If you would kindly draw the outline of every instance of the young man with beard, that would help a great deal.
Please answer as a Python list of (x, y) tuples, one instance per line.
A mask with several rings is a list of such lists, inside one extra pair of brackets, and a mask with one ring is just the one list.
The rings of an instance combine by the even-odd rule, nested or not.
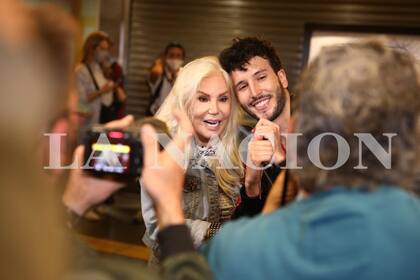
[(285, 158), (285, 142), (279, 133), (287, 133), (291, 111), (291, 96), (288, 90), (288, 82), (285, 71), (276, 52), (269, 42), (256, 38), (251, 37), (240, 39), (235, 39), (232, 46), (222, 51), (219, 57), (222, 67), (230, 74), (237, 97), (243, 109), (253, 118), (259, 120), (254, 128), (241, 127), (241, 132), (245, 138), (253, 132), (251, 140), (248, 145), (247, 167), (245, 181), (245, 187), (241, 191), (241, 201), (233, 217), (252, 216), (261, 212), (274, 182), (282, 171), (284, 176), (280, 176), (283, 180), (279, 184), (280, 190), (277, 202), (280, 206), (293, 199), (297, 192), (295, 186), (291, 182), (289, 174), (280, 168)]
[[(297, 144), (297, 164), (303, 168), (295, 171), (306, 197), (270, 214), (228, 223), (201, 249), (217, 279), (418, 279), (420, 268), (418, 264), (420, 248), (420, 200), (412, 193), (417, 171), (420, 112), (419, 92), (420, 86), (411, 56), (386, 47), (381, 41), (369, 41), (324, 48), (303, 75), (297, 87), (297, 92), (300, 98), (297, 110), (295, 131), (302, 134)], [(145, 173), (151, 181), (166, 180), (148, 189), (155, 203), (161, 228), (185, 224), (181, 201), (183, 186), (181, 177), (183, 170), (178, 167), (166, 165), (165, 177), (149, 168), (147, 163)], [(312, 162), (313, 151), (308, 153), (308, 145), (317, 135), (337, 134), (347, 143), (348, 153), (345, 163), (333, 170), (325, 169)], [(334, 166), (343, 152), (337, 137), (326, 137), (316, 151), (322, 157), (324, 166)], [(390, 169), (380, 161), (369, 147), (375, 141), (384, 151), (389, 147), (392, 164)], [(155, 156), (148, 154), (154, 146), (157, 154), (157, 146), (149, 131), (142, 131), (146, 162), (154, 163)], [(361, 146), (356, 135), (361, 133), (371, 135), (374, 141)], [(164, 164), (168, 162), (163, 151), (158, 162)], [(396, 135), (392, 140), (385, 135)], [(358, 164), (364, 167), (357, 169)]]

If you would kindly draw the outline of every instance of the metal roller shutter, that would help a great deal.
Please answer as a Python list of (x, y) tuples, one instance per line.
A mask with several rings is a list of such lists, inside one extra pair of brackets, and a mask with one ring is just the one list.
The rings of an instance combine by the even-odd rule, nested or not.
[(297, 0), (293, 1), (209, 0), (132, 0), (131, 5), (127, 83), (128, 103), (128, 112), (143, 117), (148, 104), (149, 93), (145, 79), (152, 61), (160, 54), (167, 43), (171, 41), (177, 41), (185, 45), (188, 61), (201, 56), (210, 55), (217, 55), (220, 51), (231, 43), (232, 38), (240, 36), (261, 36), (271, 41), (277, 50), (286, 69), (292, 90), (301, 71), (304, 29), (304, 24), (308, 22), (334, 24), (375, 25), (415, 27), (420, 28), (420, 1), (384, 0), (347, 1), (339, 0)]

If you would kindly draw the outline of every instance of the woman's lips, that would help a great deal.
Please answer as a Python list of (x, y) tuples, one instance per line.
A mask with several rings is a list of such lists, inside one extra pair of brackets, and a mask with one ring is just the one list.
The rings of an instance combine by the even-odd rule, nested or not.
[(215, 120), (204, 120), (203, 122), (206, 128), (210, 130), (218, 130), (222, 122), (223, 121)]

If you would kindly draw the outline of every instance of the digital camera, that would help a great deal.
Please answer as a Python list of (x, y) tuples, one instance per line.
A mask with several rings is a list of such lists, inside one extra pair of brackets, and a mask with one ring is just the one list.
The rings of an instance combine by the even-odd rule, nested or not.
[(131, 177), (140, 176), (141, 173), (143, 148), (140, 142), (140, 137), (139, 128), (119, 129), (110, 129), (103, 126), (94, 126), (87, 134), (85, 140), (85, 146), (84, 161), (87, 169), (97, 175), (115, 175), (118, 177)]
[(168, 129), (165, 123), (153, 117), (149, 117), (137, 120), (132, 125), (125, 129), (110, 129), (102, 125), (94, 126), (86, 135), (84, 144), (85, 147), (84, 160), (87, 170), (98, 176), (109, 175), (119, 178), (127, 178), (140, 176), (143, 162), (143, 148), (140, 141), (140, 129), (142, 125), (147, 124), (152, 125), (157, 133), (165, 133), (170, 138)]

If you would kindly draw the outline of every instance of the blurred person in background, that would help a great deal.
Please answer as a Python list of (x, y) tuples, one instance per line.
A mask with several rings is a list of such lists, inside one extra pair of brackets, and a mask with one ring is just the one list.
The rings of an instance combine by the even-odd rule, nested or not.
[(113, 114), (109, 115), (108, 119), (104, 119), (101, 121), (102, 123), (111, 121), (117, 119), (123, 118), (126, 114), (125, 110), (126, 108), (126, 100), (127, 98), (125, 92), (125, 79), (124, 75), (123, 68), (118, 61), (115, 56), (115, 49), (114, 44), (111, 44), (111, 48), (109, 57), (101, 64), (102, 70), (103, 68), (104, 75), (107, 79), (113, 81), (117, 86), (124, 91), (119, 91), (120, 98), (114, 98), (113, 110)]
[[(115, 81), (111, 78), (122, 78), (113, 76), (110, 51), (111, 51), (112, 43), (108, 35), (104, 32), (91, 32), (84, 42), (81, 62), (76, 67), (75, 73), (76, 87), (78, 94), (78, 110), (87, 117), (84, 122), (80, 127), (78, 133), (78, 144), (83, 143), (84, 136), (93, 125), (98, 123), (103, 124), (117, 119), (119, 112), (123, 106), (126, 98), (121, 79)], [(101, 215), (95, 211), (91, 211), (87, 213), (86, 217), (93, 220), (97, 220), (101, 219)], [(109, 212), (109, 207), (106, 207), (97, 209), (105, 213)], [(112, 196), (107, 202), (107, 206), (113, 202)]]
[(154, 115), (158, 110), (170, 92), (180, 69), (184, 63), (185, 57), (185, 50), (183, 46), (176, 42), (170, 42), (165, 48), (163, 55), (155, 60), (150, 70), (149, 76), (147, 80), (149, 86), (151, 99), (148, 111), (148, 115)]
[(59, 279), (64, 269), (68, 249), (57, 231), (60, 226), (60, 215), (57, 207), (59, 203), (44, 175), (39, 149), (44, 137), (43, 132), (51, 119), (65, 108), (67, 90), (55, 91), (61, 87), (56, 82), (68, 82), (68, 77), (58, 77), (54, 71), (54, 61), (50, 59), (34, 21), (29, 10), (13, 1), (2, 1), (0, 12), (0, 78), (4, 94), (0, 106), (0, 126), (5, 132), (1, 138), (0, 148), (2, 156), (0, 160), (1, 173), (0, 177), (2, 186), (0, 196), (2, 233), (0, 239), (2, 249), (0, 279)]
[[(72, 155), (77, 143), (77, 131), (81, 120), (76, 110), (76, 93), (74, 88), (72, 68), (73, 68), (75, 49), (75, 39), (79, 34), (79, 27), (74, 19), (68, 15), (68, 13), (51, 4), (40, 4), (29, 10), (39, 34), (40, 38), (45, 44), (46, 49), (51, 62), (51, 69), (54, 69), (53, 73), (55, 82), (51, 85), (57, 87), (53, 90), (56, 92), (55, 96), (59, 97), (68, 96), (68, 101), (65, 107), (56, 115), (52, 117), (45, 132), (48, 133), (59, 133), (64, 134), (60, 139), (60, 166), (68, 166), (72, 161)], [(67, 172), (63, 169), (50, 169), (49, 172), (54, 173), (56, 179), (58, 179), (58, 184), (62, 182)], [(44, 151), (44, 166), (48, 166), (48, 162), (50, 159), (49, 140), (46, 136)]]
[[(56, 91), (69, 82), (70, 71), (58, 77), (55, 69), (56, 57), (49, 51), (50, 42), (46, 42), (38, 21), (36, 8), (27, 8), (14, 1), (4, 0), (0, 12), (0, 78), (3, 90), (7, 92), (0, 105), (0, 126), (7, 131), (7, 137), (2, 137), (0, 145), (2, 156), (0, 161), (1, 171), (0, 179), (2, 183), (0, 220), (3, 228), (0, 238), (2, 250), (0, 275), (1, 279), (38, 279), (42, 280), (65, 279), (159, 279), (163, 277), (136, 265), (130, 265), (122, 261), (93, 254), (76, 241), (70, 232), (66, 232), (62, 217), (61, 205), (44, 173), (39, 148), (50, 120), (67, 106), (67, 88)], [(63, 197), (65, 207), (76, 210), (77, 203), (89, 207), (103, 199), (120, 186), (113, 182), (107, 182), (85, 175), (81, 169), (74, 169), (71, 173), (66, 189), (66, 197), (70, 192), (78, 197), (73, 204)], [(166, 280), (170, 276), (179, 279), (194, 275), (193, 279), (207, 279), (211, 277), (205, 262), (192, 251), (192, 244), (168, 251), (168, 259), (163, 264)], [(119, 127), (126, 125), (130, 120), (124, 119), (113, 124)], [(80, 147), (76, 151), (76, 157), (80, 160), (84, 156), (78, 156), (84, 149)], [(65, 42), (70, 46), (74, 42), (61, 38)], [(49, 8), (53, 12), (63, 15), (61, 11)], [(69, 22), (69, 16), (66, 16), (63, 20)], [(69, 56), (64, 61), (72, 61)], [(170, 225), (168, 231), (175, 230)]]
[[(192, 61), (182, 68), (171, 92), (160, 108), (155, 117), (167, 124), (171, 135), (176, 135), (180, 128), (178, 123), (171, 113), (177, 109), (187, 113), (194, 130), (194, 136), (191, 144), (186, 152), (188, 161), (187, 173), (184, 186), (183, 201), (183, 209), (196, 247), (214, 235), (223, 223), (229, 220), (235, 208), (243, 175), (243, 167), (239, 157), (237, 131), (236, 127), (240, 117), (240, 113), (236, 98), (233, 92), (229, 76), (221, 67), (216, 57), (205, 57)], [(159, 257), (159, 245), (157, 241), (158, 225), (152, 200), (142, 185), (141, 194), (141, 208), (146, 231), (143, 238), (144, 243), (151, 248), (154, 254), (151, 258), (149, 264), (154, 265), (157, 257)], [(227, 161), (232, 165), (229, 167)]]
[(76, 79), (76, 87), (78, 95), (78, 108), (79, 112), (85, 115), (85, 120), (80, 129), (79, 136), (79, 144), (83, 141), (82, 137), (91, 126), (95, 124), (107, 122), (116, 119), (117, 113), (116, 105), (125, 101), (126, 97), (124, 90), (121, 85), (105, 77), (102, 65), (110, 59), (110, 53), (111, 41), (106, 33), (102, 32), (92, 32), (86, 39), (83, 46), (82, 60), (77, 66), (75, 71)]

